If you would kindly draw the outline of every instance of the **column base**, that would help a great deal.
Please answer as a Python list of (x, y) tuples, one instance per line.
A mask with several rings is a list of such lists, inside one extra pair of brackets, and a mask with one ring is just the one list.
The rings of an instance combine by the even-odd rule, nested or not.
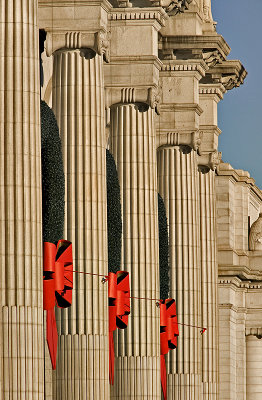
[(73, 335), (68, 334), (59, 336), (58, 341), (57, 366), (56, 371), (56, 400), (92, 400), (109, 400), (109, 364), (108, 335), (81, 335), (77, 334)]
[(110, 400), (128, 400), (132, 399), (147, 400), (161, 400), (160, 362), (160, 357), (140, 356), (135, 357), (133, 356), (115, 357), (115, 374), (114, 385), (110, 387), (111, 393)]
[(200, 395), (201, 375), (189, 374), (168, 374), (167, 381), (167, 396), (168, 400), (200, 400)]

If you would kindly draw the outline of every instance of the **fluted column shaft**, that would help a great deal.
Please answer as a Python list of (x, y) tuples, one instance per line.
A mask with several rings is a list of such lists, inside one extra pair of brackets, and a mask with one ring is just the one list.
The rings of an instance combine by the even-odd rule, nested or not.
[[(106, 144), (103, 95), (104, 85), (102, 67), (102, 56), (96, 56), (92, 59), (86, 59), (78, 49), (70, 51), (57, 51), (54, 55), (53, 98), (53, 107), (60, 129), (62, 142), (66, 183), (65, 190), (65, 238), (71, 240), (73, 244), (74, 260), (74, 269), (95, 274), (107, 275), (107, 234), (106, 211)], [(57, 313), (59, 339), (56, 393), (57, 400), (100, 399), (108, 399), (109, 374), (108, 369), (108, 313), (107, 284), (103, 285), (100, 276), (78, 274), (74, 274), (74, 285), (72, 305), (69, 309)]]
[(200, 360), (200, 330), (186, 325), (200, 325), (201, 320), (200, 309), (200, 265), (199, 242), (199, 199), (196, 152), (192, 151), (188, 154), (184, 154), (177, 145), (173, 147), (158, 148), (158, 184), (159, 192), (165, 201), (169, 229), (171, 297), (176, 299), (177, 307), (178, 322), (186, 326), (179, 325), (179, 333), (177, 350), (169, 352), (168, 365), (168, 395), (170, 399), (180, 399), (196, 400), (200, 399), (200, 383), (201, 379)]
[(201, 325), (208, 329), (202, 336), (202, 398), (208, 400), (217, 400), (218, 387), (218, 343), (217, 320), (218, 316), (217, 295), (217, 279), (218, 273), (216, 239), (216, 219), (215, 196), (215, 171), (210, 171), (206, 174), (199, 173), (200, 201), (200, 239), (201, 261), (201, 289), (202, 311), (202, 320)]
[(0, 92), (0, 137), (1, 141), (0, 152), (0, 234), (1, 238), (0, 251), (1, 260), (0, 269), (1, 273), (0, 284), (0, 399), (44, 399), (43, 318), (42, 279), (42, 242), (41, 175), (40, 98), (37, 14), (37, 0), (1, 0), (0, 5), (0, 77), (1, 81)]
[[(132, 104), (113, 106), (111, 110), (111, 150), (116, 160), (121, 191), (123, 226), (122, 269), (130, 271), (131, 297), (159, 298), (158, 228), (157, 195), (157, 171), (155, 145), (154, 112), (150, 109), (145, 112), (140, 112), (136, 106)], [(129, 319), (128, 328), (118, 334), (116, 342), (116, 370), (115, 385), (112, 391), (111, 399), (160, 399), (160, 331), (159, 310), (156, 306), (155, 301), (147, 300), (131, 299), (131, 315)]]

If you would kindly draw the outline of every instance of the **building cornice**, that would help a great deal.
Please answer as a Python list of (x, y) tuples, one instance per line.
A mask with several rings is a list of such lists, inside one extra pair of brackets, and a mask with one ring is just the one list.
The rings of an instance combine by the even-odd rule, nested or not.
[(111, 4), (108, 0), (38, 0), (38, 6), (39, 8), (46, 7), (76, 7), (74, 6), (81, 7), (99, 6), (101, 7), (108, 11), (114, 7)]
[(166, 21), (169, 18), (163, 8), (159, 7), (155, 7), (154, 9), (150, 8), (113, 8), (108, 16), (109, 21), (122, 22), (125, 24), (128, 22), (130, 24), (139, 25), (147, 23), (152, 24), (153, 21), (159, 24), (159, 29), (164, 26)]
[(218, 101), (223, 99), (223, 95), (225, 94), (226, 90), (224, 86), (220, 83), (214, 84), (216, 83), (211, 83), (209, 84), (199, 84), (199, 94), (203, 96), (207, 95), (208, 96), (212, 95), (218, 97)]
[(166, 76), (171, 75), (169, 74), (173, 72), (180, 73), (186, 72), (187, 73), (199, 73), (198, 77), (199, 81), (202, 77), (204, 77), (206, 72), (208, 69), (206, 63), (202, 60), (162, 60), (161, 76)]
[(228, 163), (221, 162), (217, 170), (217, 175), (220, 176), (227, 176), (231, 178), (236, 182), (241, 182), (241, 183), (249, 185), (251, 190), (253, 191), (255, 195), (257, 195), (260, 200), (262, 200), (262, 191), (256, 186), (254, 178), (250, 177), (250, 174), (246, 171), (235, 169)]

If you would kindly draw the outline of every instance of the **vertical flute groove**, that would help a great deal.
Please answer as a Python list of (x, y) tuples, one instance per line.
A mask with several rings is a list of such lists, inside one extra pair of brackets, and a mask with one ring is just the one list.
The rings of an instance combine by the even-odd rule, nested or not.
[[(102, 68), (102, 57), (97, 56), (89, 61), (81, 56), (79, 49), (71, 51), (57, 51), (54, 56), (53, 97), (54, 110), (60, 128), (62, 143), (66, 184), (65, 202), (66, 206), (65, 221), (65, 238), (73, 242), (74, 262), (74, 269), (79, 271), (97, 274), (107, 275), (107, 252), (106, 191), (106, 141), (104, 115), (103, 93), (104, 87)], [(94, 275), (74, 274), (74, 285), (72, 303), (71, 308), (61, 311), (61, 322), (59, 329), (58, 362), (56, 380), (56, 392), (57, 400), (76, 400), (85, 396), (89, 391), (90, 398), (108, 399), (108, 325), (107, 284), (103, 285), (99, 276)], [(87, 363), (86, 368), (82, 368), (83, 360)]]

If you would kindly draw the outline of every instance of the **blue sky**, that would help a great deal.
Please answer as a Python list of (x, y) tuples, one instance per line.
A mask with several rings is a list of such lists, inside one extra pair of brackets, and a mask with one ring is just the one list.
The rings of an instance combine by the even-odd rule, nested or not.
[(230, 59), (239, 59), (247, 70), (248, 74), (243, 85), (226, 93), (223, 101), (220, 102), (218, 107), (218, 125), (222, 132), (219, 138), (219, 150), (222, 151), (222, 158), (224, 162), (229, 162), (234, 168), (247, 170), (256, 181), (256, 183), (262, 190), (262, 74), (262, 27), (261, 23), (262, 9), (262, 0), (212, 0), (212, 8), (213, 18), (217, 23), (217, 32), (223, 36), (231, 48), (231, 52), (228, 57)]

